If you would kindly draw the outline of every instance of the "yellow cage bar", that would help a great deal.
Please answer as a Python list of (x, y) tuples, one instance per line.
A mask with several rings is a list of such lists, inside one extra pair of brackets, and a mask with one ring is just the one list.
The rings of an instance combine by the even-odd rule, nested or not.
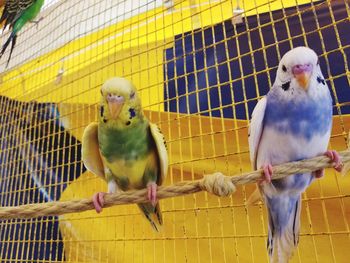
[[(37, 26), (29, 24), (20, 32), (10, 64), (6, 69), (7, 51), (0, 62), (0, 130), (1, 134), (0, 163), (0, 200), (2, 206), (7, 206), (91, 197), (95, 192), (107, 190), (106, 182), (84, 169), (81, 158), (81, 139), (85, 127), (97, 118), (101, 84), (111, 76), (122, 76), (131, 80), (138, 90), (146, 116), (160, 127), (167, 141), (170, 165), (166, 185), (185, 180), (200, 179), (202, 175), (218, 171), (228, 175), (251, 171), (247, 133), (251, 113), (256, 103), (272, 86), (276, 70), (276, 63), (287, 50), (299, 45), (310, 46), (316, 50), (333, 97), (334, 113), (330, 148), (338, 150), (346, 150), (348, 133), (350, 129), (350, 44), (348, 35), (350, 26), (350, 3), (346, 0), (319, 1), (301, 0), (171, 0), (69, 1), (48, 1), (39, 15), (42, 19)], [(267, 218), (264, 204), (246, 206), (246, 201), (254, 189), (254, 185), (239, 187), (233, 196), (219, 198), (204, 192), (160, 201), (165, 223), (160, 233), (154, 233), (135, 205), (124, 205), (104, 209), (102, 215), (92, 211), (61, 216), (19, 220), (0, 221), (0, 262), (269, 262), (266, 250)], [(300, 243), (291, 262), (348, 262), (350, 255), (350, 177), (339, 177), (333, 170), (327, 170), (325, 177), (314, 182), (303, 195)], [(4, 42), (10, 33), (6, 30), (2, 38)]]

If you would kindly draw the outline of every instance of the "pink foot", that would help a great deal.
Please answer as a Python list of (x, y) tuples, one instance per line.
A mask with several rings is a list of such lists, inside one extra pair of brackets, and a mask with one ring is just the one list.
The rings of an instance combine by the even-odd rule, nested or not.
[(343, 167), (343, 164), (339, 155), (336, 151), (332, 150), (328, 150), (323, 154), (326, 156), (330, 158), (331, 162), (335, 163), (334, 164), (333, 167), (336, 171), (341, 172)]
[(270, 164), (266, 164), (261, 167), (261, 170), (262, 168), (264, 173), (264, 177), (261, 181), (260, 184), (265, 183), (263, 182), (270, 183), (271, 183), (272, 171), (272, 165)]
[(157, 184), (153, 182), (147, 185), (148, 193), (148, 198), (150, 202), (151, 200), (151, 202), (154, 207), (157, 203)]
[(95, 209), (97, 213), (100, 213), (102, 210), (103, 205), (104, 207), (104, 197), (106, 193), (102, 192), (97, 192), (99, 193), (94, 194), (92, 198)]

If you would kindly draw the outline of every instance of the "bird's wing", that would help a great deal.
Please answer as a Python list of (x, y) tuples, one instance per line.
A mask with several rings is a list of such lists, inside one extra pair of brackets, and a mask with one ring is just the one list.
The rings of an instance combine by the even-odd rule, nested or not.
[(263, 97), (257, 104), (252, 114), (252, 118), (250, 122), (249, 130), (248, 134), (248, 138), (250, 154), (250, 158), (253, 168), (253, 169), (257, 169), (257, 155), (261, 138), (263, 131), (263, 123), (265, 112), (267, 101), (266, 97)]
[(6, 20), (4, 27), (5, 29), (7, 25), (8, 25), (12, 26), (21, 15), (23, 12), (25, 10), (34, 3), (35, 0), (7, 0), (5, 4), (5, 7), (3, 11), (2, 15), (0, 19), (0, 23), (1, 23)]
[[(250, 154), (250, 158), (253, 169), (257, 169), (257, 155), (261, 138), (263, 131), (263, 122), (265, 114), (266, 104), (266, 97), (263, 97), (257, 104), (253, 111), (252, 116), (249, 127), (248, 138)], [(247, 205), (251, 205), (261, 200), (261, 196), (260, 192), (258, 188), (256, 188), (253, 193), (249, 196), (247, 201)]]
[(150, 123), (150, 130), (156, 145), (159, 160), (160, 168), (160, 172), (161, 176), (157, 178), (157, 183), (158, 185), (162, 184), (162, 183), (166, 177), (168, 168), (168, 157), (167, 153), (166, 144), (164, 137), (159, 128), (157, 125)]
[(93, 122), (86, 127), (83, 134), (82, 143), (82, 159), (86, 168), (90, 171), (99, 176), (105, 179), (104, 168), (103, 162), (101, 156), (99, 148), (98, 137), (98, 123), (94, 122)]

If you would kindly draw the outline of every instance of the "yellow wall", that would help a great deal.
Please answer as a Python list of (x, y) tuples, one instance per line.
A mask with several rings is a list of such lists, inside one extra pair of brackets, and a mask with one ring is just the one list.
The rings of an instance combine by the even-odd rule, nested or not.
[[(15, 69), (2, 73), (1, 78), (0, 94), (21, 100), (27, 100), (79, 103), (95, 103), (98, 99), (97, 95), (99, 87), (106, 78), (117, 75), (121, 75), (131, 79), (141, 91), (144, 107), (155, 110), (162, 110), (163, 105), (159, 103), (163, 100), (163, 50), (172, 45), (174, 35), (189, 31), (199, 26), (203, 27), (217, 23), (232, 17), (232, 11), (236, 6), (236, 2), (224, 1), (189, 0), (191, 1), (175, 1), (175, 6), (173, 12), (168, 12), (160, 8), (154, 9), (70, 42), (60, 48), (33, 60)], [(294, 5), (296, 0), (260, 0), (258, 1), (244, 1), (239, 5), (247, 11), (244, 15), (252, 15)], [(63, 65), (64, 71), (62, 84), (56, 85), (55, 83), (58, 72)], [(310, 2), (306, 0), (297, 0), (299, 4)]]

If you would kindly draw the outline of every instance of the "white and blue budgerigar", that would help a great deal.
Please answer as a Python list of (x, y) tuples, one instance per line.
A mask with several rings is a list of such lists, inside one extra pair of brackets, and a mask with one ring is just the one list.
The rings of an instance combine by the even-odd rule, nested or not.
[(308, 47), (298, 47), (289, 51), (282, 57), (277, 70), (276, 80), (268, 94), (259, 101), (253, 112), (249, 130), (249, 138), (250, 158), (254, 169), (262, 168), (264, 172), (264, 181), (258, 186), (267, 207), (269, 224), (267, 247), (271, 262), (287, 263), (297, 245), (299, 237), (301, 202), (301, 193), (308, 187), (315, 177), (319, 178), (324, 174), (323, 169), (312, 173), (298, 174), (271, 181), (272, 165), (309, 158), (324, 154), (331, 159), (336, 170), (340, 171), (342, 166), (339, 156), (336, 151), (327, 151), (332, 125), (332, 99), (321, 71), (316, 53)]

